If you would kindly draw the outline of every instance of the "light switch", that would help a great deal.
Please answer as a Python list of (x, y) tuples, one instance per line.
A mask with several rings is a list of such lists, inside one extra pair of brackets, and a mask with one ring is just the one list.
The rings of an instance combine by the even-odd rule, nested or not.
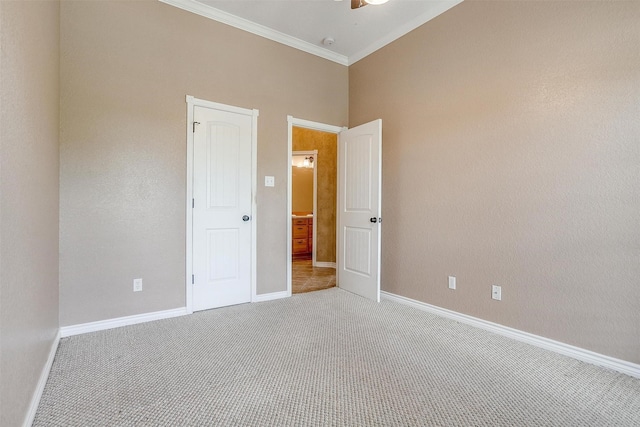
[(265, 186), (268, 187), (274, 187), (275, 185), (275, 177), (273, 176), (265, 176)]

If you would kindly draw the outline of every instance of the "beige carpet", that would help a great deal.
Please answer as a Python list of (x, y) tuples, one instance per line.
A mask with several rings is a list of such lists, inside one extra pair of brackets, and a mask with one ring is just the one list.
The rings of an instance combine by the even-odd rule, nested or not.
[(327, 290), (296, 295), (288, 299), (217, 309), (181, 317), (62, 339), (35, 421), (37, 426), (640, 426), (640, 380), (635, 379), (388, 301), (377, 304), (334, 288)]

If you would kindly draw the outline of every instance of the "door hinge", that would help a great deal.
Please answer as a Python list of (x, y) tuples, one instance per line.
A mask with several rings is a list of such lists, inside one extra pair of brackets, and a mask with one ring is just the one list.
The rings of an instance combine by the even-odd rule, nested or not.
[(192, 273), (192, 284), (196, 283), (195, 282), (195, 277)]
[(192, 199), (192, 208), (196, 207), (195, 206), (195, 199)]
[(201, 123), (199, 122), (194, 121), (192, 125), (193, 133), (195, 133), (196, 124), (197, 125), (198, 125)]

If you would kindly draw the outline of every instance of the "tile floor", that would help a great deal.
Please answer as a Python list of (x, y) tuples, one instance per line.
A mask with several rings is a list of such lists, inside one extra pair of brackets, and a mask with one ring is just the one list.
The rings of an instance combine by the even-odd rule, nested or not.
[(302, 293), (326, 289), (336, 286), (336, 281), (335, 268), (317, 267), (312, 267), (312, 261), (310, 260), (293, 260), (292, 265), (292, 294)]

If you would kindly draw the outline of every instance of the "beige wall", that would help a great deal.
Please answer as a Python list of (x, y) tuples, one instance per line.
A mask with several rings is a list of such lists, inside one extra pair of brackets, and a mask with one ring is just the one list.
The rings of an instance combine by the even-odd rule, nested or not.
[(29, 408), (29, 404), (57, 333), (58, 323), (58, 205), (59, 49), (59, 6), (57, 2), (14, 2), (0, 1), (0, 99), (1, 104), (0, 127), (0, 399), (0, 426), (18, 426), (23, 424)]
[(301, 214), (313, 213), (313, 187), (314, 169), (292, 166), (292, 213), (297, 212)]
[[(382, 286), (384, 290), (640, 364), (640, 216), (640, 2), (480, 2), (466, 1), (397, 41), (350, 67), (350, 126), (381, 117), (383, 121), (383, 218)], [(502, 284), (503, 301), (497, 302), (490, 299), (491, 284)], [(457, 275), (458, 291), (447, 290), (447, 275)]]
[[(60, 303), (62, 325), (67, 325), (184, 306), (184, 294), (186, 94), (238, 106), (260, 109), (258, 176), (275, 175), (276, 188), (258, 187), (258, 292), (285, 291), (286, 265), (286, 114), (333, 124), (347, 124), (347, 94), (353, 126), (381, 116), (384, 120), (383, 289), (640, 364), (639, 218), (640, 204), (640, 54), (640, 2), (466, 2), (351, 67), (349, 88), (346, 68), (157, 2), (63, 2), (60, 12), (58, 2), (5, 2), (0, 2), (0, 135), (0, 425), (21, 425), (58, 326), (58, 125), (61, 134)], [(491, 283), (503, 285), (503, 302), (490, 301), (489, 292)], [(131, 280), (143, 276), (146, 290), (132, 294)], [(446, 275), (458, 276), (458, 291), (446, 290)]]
[[(348, 71), (345, 67), (153, 0), (130, 2), (61, 2), (61, 241), (60, 245), (61, 321), (62, 326), (185, 306), (185, 254), (186, 112), (185, 95), (246, 108), (260, 109), (258, 122), (257, 285), (259, 294), (286, 290), (287, 164), (287, 115), (340, 125), (348, 120)], [(143, 277), (144, 292), (132, 293), (132, 279)], [(264, 188), (264, 175), (275, 175), (276, 187)]]
[(337, 151), (337, 135), (332, 133), (319, 131), (303, 128), (293, 127), (292, 138), (292, 151), (307, 151), (318, 150), (318, 155), (316, 160), (317, 176), (317, 210), (315, 214), (316, 228), (316, 262), (336, 262), (336, 233)]

